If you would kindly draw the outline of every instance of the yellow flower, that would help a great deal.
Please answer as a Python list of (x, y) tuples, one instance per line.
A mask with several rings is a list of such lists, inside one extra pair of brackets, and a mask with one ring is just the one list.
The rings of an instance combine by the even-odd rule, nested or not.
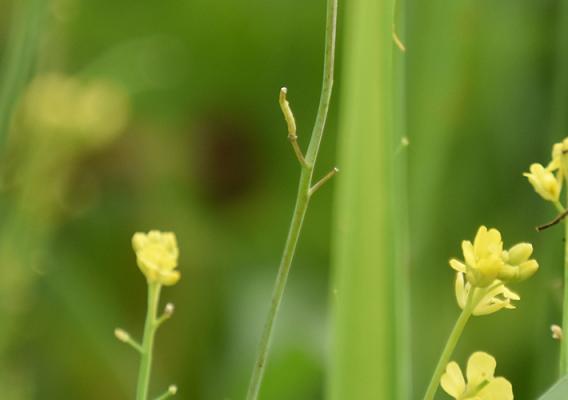
[[(511, 302), (520, 300), (520, 298), (516, 293), (510, 290), (499, 280), (495, 280), (492, 286), (485, 288), (477, 288), (479, 297), (474, 298), (475, 304), (472, 314), (476, 316), (488, 315), (496, 312), (502, 309), (513, 309), (517, 308)], [(463, 310), (467, 303), (468, 298), (472, 290), (477, 290), (470, 283), (465, 281), (463, 272), (458, 272), (456, 277), (455, 286), (455, 293), (458, 306)]]
[(30, 84), (25, 93), (21, 106), (22, 119), (25, 127), (43, 136), (64, 137), (93, 147), (105, 145), (114, 139), (126, 125), (129, 112), (129, 100), (125, 90), (110, 81), (99, 79), (83, 81), (76, 78), (52, 73), (36, 77)]
[(502, 377), (494, 377), (496, 362), (492, 356), (484, 352), (475, 352), (470, 357), (468, 361), (466, 374), (467, 378), (467, 384), (459, 365), (455, 362), (449, 362), (446, 368), (446, 371), (442, 377), (440, 383), (443, 389), (456, 400), (514, 400), (512, 386), (508, 380)]
[(133, 247), (136, 253), (138, 266), (149, 282), (155, 282), (165, 285), (174, 285), (180, 278), (180, 272), (176, 270), (179, 253), (175, 234), (170, 232), (162, 232), (154, 230), (147, 234), (143, 233), (135, 233), (132, 239)]
[(558, 169), (560, 161), (555, 161), (554, 158), (552, 162), (546, 170), (541, 164), (535, 163), (530, 166), (530, 173), (524, 173), (523, 176), (527, 177), (536, 192), (544, 199), (548, 201), (557, 202), (559, 198), (562, 187), (561, 173), (558, 173), (556, 177), (550, 169)]
[(455, 259), (450, 260), (451, 267), (457, 271), (465, 273), (468, 281), (473, 286), (482, 287), (486, 287), (492, 283), (498, 276), (504, 264), (502, 257), (503, 249), (503, 245), (500, 232), (495, 229), (488, 229), (482, 225), (478, 230), (473, 244), (469, 241), (462, 241), (462, 249), (465, 261), (465, 263)]
[(519, 243), (507, 251), (503, 251), (503, 259), (505, 263), (499, 274), (498, 278), (503, 281), (510, 282), (516, 282), (524, 280), (532, 276), (538, 270), (539, 266), (536, 260), (532, 259), (529, 259), (533, 251), (533, 246), (529, 243)]

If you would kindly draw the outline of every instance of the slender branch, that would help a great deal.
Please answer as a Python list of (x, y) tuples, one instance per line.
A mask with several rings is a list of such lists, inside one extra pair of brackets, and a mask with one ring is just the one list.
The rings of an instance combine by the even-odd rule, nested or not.
[(142, 354), (143, 352), (142, 346), (136, 341), (125, 331), (119, 328), (116, 328), (114, 334), (115, 332), (115, 337), (120, 341), (124, 343), (129, 345)]
[(457, 320), (452, 330), (441, 355), (424, 397), (424, 400), (433, 400), (439, 386), (441, 378), (454, 350), (475, 307), (475, 289), (472, 289), (469, 293), (466, 305)]
[(309, 195), (310, 197), (318, 190), (328, 181), (333, 177), (339, 172), (339, 168), (335, 167), (329, 172), (314, 185), (309, 191)]
[(165, 321), (171, 318), (174, 312), (174, 305), (171, 303), (167, 303), (167, 305), (165, 306), (163, 314), (155, 321), (156, 329), (162, 325)]
[(565, 210), (551, 221), (542, 225), (536, 227), (536, 231), (540, 232), (553, 226), (559, 223), (567, 216), (568, 216), (568, 210)]
[[(247, 394), (246, 400), (256, 400), (259, 394), (267, 362), (272, 336), (277, 315), (281, 304), (289, 273), (309, 203), (310, 189), (312, 185), (313, 172), (325, 126), (333, 84), (333, 80), (337, 11), (338, 0), (327, 0), (326, 32), (323, 83), (318, 110), (308, 149), (306, 155), (300, 177), (295, 207), (275, 283), (267, 318), (262, 332), (258, 350)], [(280, 93), (280, 103), (289, 126), (289, 133), (293, 131), (295, 137), (295, 125), (290, 125), (291, 120), (286, 117), (288, 104), (285, 98), (286, 92), (285, 90)]]
[(148, 298), (147, 313), (145, 322), (140, 365), (138, 379), (136, 400), (147, 400), (148, 396), (152, 359), (153, 347), (154, 339), (157, 327), (157, 319), (156, 318), (159, 301), (161, 286), (159, 283), (152, 283), (148, 282)]

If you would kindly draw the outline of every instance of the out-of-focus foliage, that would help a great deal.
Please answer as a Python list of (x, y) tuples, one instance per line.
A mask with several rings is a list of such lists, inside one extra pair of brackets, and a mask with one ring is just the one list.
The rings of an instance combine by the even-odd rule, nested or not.
[[(183, 279), (163, 297), (176, 304), (176, 318), (158, 335), (154, 390), (177, 382), (180, 398), (210, 400), (243, 398), (292, 207), (299, 172), (278, 106), (278, 90), (285, 84), (293, 94), (300, 143), (304, 146), (315, 115), (321, 80), (325, 2), (219, 1), (50, 0), (48, 21), (40, 42), (37, 78), (58, 76), (62, 81), (54, 99), (62, 94), (68, 78), (84, 89), (100, 81), (123, 93), (128, 120), (103, 146), (64, 145), (64, 131), (43, 142), (31, 128), (43, 113), (20, 103), (2, 156), (0, 204), (0, 282), (18, 281), (0, 296), (14, 311), (0, 326), (10, 339), (0, 339), (1, 384), (10, 383), (0, 397), (8, 399), (130, 399), (133, 395), (137, 363), (130, 350), (113, 339), (114, 326), (140, 327), (145, 310), (145, 286), (129, 244), (133, 232), (158, 229), (176, 232), (181, 255), (179, 266)], [(421, 394), (458, 310), (453, 297), (453, 276), (446, 261), (459, 251), (459, 239), (472, 236), (479, 225), (497, 226), (512, 242), (531, 241), (541, 268), (536, 277), (517, 289), (523, 299), (517, 310), (472, 321), (454, 357), (462, 366), (468, 355), (477, 350), (490, 352), (499, 361), (499, 374), (510, 379), (517, 399), (533, 399), (555, 380), (557, 346), (547, 328), (560, 320), (562, 236), (559, 228), (537, 234), (533, 227), (554, 217), (521, 176), (531, 162), (548, 159), (550, 146), (568, 134), (550, 130), (551, 111), (557, 79), (555, 69), (558, 50), (568, 45), (557, 32), (560, 0), (451, 1), (409, 1), (405, 41), (408, 66), (408, 116), (412, 289), (413, 356), (415, 389)], [(327, 354), (329, 247), (332, 185), (321, 190), (310, 208), (279, 321), (262, 397), (272, 400), (321, 399)], [(342, 82), (338, 80), (320, 161), (320, 175), (335, 163), (335, 119)], [(12, 8), (19, 0), (0, 1), (0, 55), (5, 57)], [(75, 109), (68, 120), (84, 121)], [(345, 53), (339, 35), (339, 58)], [(80, 98), (69, 104), (80, 108)]]

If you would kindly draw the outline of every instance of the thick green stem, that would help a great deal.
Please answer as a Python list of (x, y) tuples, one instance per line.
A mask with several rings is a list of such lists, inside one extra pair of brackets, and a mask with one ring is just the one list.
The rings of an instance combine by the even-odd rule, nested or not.
[(308, 208), (314, 168), (325, 126), (332, 91), (334, 62), (337, 12), (337, 0), (327, 0), (326, 33), (323, 81), (318, 110), (312, 134), (300, 177), (295, 207), (290, 226), (274, 287), (270, 307), (262, 333), (247, 395), (247, 400), (256, 400), (259, 394), (265, 370), (276, 319), (283, 297), (289, 273), (296, 249), (304, 219)]
[(472, 313), (475, 306), (474, 298), (475, 290), (472, 289), (468, 298), (467, 304), (462, 311), (453, 328), (447, 341), (434, 372), (423, 400), (433, 400), (440, 383), (440, 380), (457, 344)]
[(161, 288), (160, 283), (150, 283), (149, 281), (148, 286), (147, 313), (146, 316), (142, 346), (141, 360), (139, 370), (136, 400), (147, 400), (150, 380), (152, 359), (153, 346), (155, 334), (158, 326), (157, 321), (157, 313)]

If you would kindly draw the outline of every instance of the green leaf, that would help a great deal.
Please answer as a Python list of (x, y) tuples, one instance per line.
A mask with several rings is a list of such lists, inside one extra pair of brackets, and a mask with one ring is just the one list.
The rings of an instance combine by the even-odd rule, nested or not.
[(564, 400), (568, 398), (568, 376), (565, 376), (556, 383), (543, 395), (538, 400)]

